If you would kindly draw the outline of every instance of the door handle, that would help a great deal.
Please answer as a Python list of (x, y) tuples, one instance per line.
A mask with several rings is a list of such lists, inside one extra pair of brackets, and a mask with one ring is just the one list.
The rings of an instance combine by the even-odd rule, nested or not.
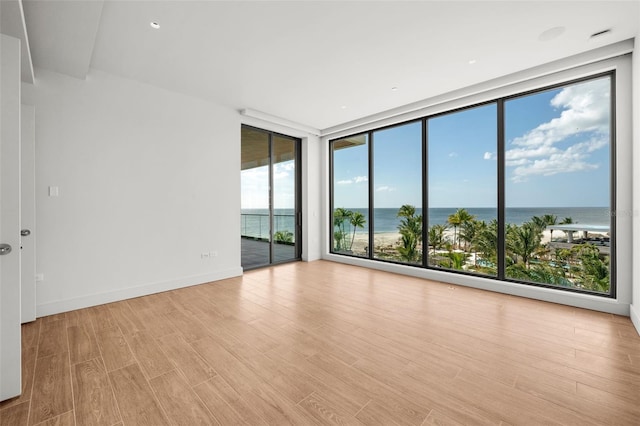
[(21, 235), (22, 236), (29, 236), (31, 233), (32, 232), (28, 229), (23, 229), (23, 231), (22, 229), (20, 233)]
[(12, 250), (12, 247), (8, 244), (0, 244), (0, 255), (5, 255), (9, 254)]

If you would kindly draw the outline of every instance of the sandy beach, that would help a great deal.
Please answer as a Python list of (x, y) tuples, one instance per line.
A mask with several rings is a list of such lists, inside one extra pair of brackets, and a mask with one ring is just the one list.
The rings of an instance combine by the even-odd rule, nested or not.
[[(377, 249), (379, 247), (382, 249), (392, 249), (401, 244), (400, 241), (401, 235), (397, 232), (386, 232), (384, 233), (374, 233), (374, 245)], [(356, 233), (352, 249), (355, 254), (364, 254), (368, 245), (368, 236), (364, 231)], [(541, 243), (545, 244), (551, 241), (551, 232), (548, 230), (544, 230)], [(566, 238), (565, 232), (554, 230), (554, 240)], [(446, 238), (453, 241), (454, 233), (453, 229), (447, 229), (445, 233)]]

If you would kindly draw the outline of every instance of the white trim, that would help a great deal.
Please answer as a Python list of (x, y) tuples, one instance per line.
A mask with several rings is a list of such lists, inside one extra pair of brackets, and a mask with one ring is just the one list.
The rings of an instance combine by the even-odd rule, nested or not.
[(259, 111), (247, 108), (238, 111), (243, 116), (248, 117), (259, 120), (259, 121), (285, 127), (289, 129), (301, 131), (311, 135), (318, 136), (322, 133), (319, 129), (299, 123), (283, 118)]
[(634, 304), (630, 305), (630, 318), (638, 333), (640, 336), (640, 313), (636, 308)]
[(72, 299), (68, 299), (42, 304), (36, 306), (36, 316), (40, 317), (104, 304), (157, 293), (182, 288), (206, 283), (234, 277), (241, 276), (243, 272), (242, 267), (237, 267), (208, 274), (189, 276), (167, 281), (152, 283), (121, 289), (115, 291), (93, 294)]

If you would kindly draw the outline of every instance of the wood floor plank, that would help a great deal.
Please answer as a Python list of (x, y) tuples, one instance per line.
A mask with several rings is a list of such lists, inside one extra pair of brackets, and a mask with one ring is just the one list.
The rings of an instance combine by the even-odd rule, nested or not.
[(347, 425), (362, 426), (362, 423), (353, 417), (358, 411), (351, 413), (349, 407), (343, 404), (339, 398), (333, 398), (316, 391), (299, 403), (299, 405), (315, 418), (320, 423), (334, 425)]
[(165, 316), (178, 332), (181, 333), (186, 341), (190, 342), (207, 337), (207, 330), (204, 324), (200, 322), (197, 318), (186, 313), (181, 310), (177, 310), (165, 315)]
[(216, 371), (188, 344), (180, 334), (171, 334), (158, 339), (158, 344), (169, 360), (173, 363), (174, 367), (181, 371), (190, 386), (194, 386), (211, 378), (217, 375)]
[(89, 311), (89, 314), (91, 318), (91, 322), (93, 326), (96, 333), (97, 333), (101, 330), (117, 327), (117, 324), (115, 319), (106, 305), (93, 306)]
[(69, 354), (66, 352), (37, 359), (35, 373), (31, 404), (30, 423), (32, 425), (48, 420), (73, 409), (73, 399), (71, 385), (71, 378), (69, 362)]
[(76, 363), (86, 361), (100, 356), (100, 352), (94, 331), (92, 326), (90, 323), (80, 324), (81, 325), (67, 327), (68, 346), (70, 353), (70, 361), (72, 365)]
[(28, 323), (22, 324), (21, 328), (22, 348), (29, 348), (37, 346), (39, 338), (41, 323), (42, 325), (42, 321), (36, 320)]
[(43, 422), (35, 426), (75, 426), (83, 423), (76, 423), (74, 413), (74, 411), (70, 411)]
[(148, 379), (155, 377), (168, 372), (174, 368), (172, 363), (168, 359), (153, 338), (146, 331), (140, 331), (133, 334), (125, 335), (125, 339), (143, 372)]
[(180, 375), (175, 371), (171, 371), (160, 376), (154, 378), (150, 380), (150, 384), (162, 406), (163, 406), (172, 424), (188, 426), (197, 425), (218, 425), (220, 424)]
[[(436, 410), (432, 410), (429, 414), (427, 418), (424, 422), (422, 426), (436, 425), (439, 426), (465, 426), (465, 423), (461, 423), (441, 413)], [(501, 426), (503, 423), (501, 421)]]
[(0, 410), (0, 426), (24, 426), (28, 425), (28, 419), (29, 413), (30, 404), (29, 400), (16, 404)]
[(85, 425), (98, 425), (109, 426), (121, 420), (109, 381), (106, 370), (100, 357), (75, 364), (72, 368), (72, 378), (74, 397), (75, 414), (78, 424)]
[(109, 371), (115, 370), (131, 364), (135, 362), (135, 360), (126, 341), (119, 328), (113, 327), (111, 328), (103, 329), (97, 332), (96, 335), (97, 342), (108, 372)]
[(389, 409), (393, 410), (393, 415), (397, 423), (411, 425), (420, 425), (424, 420), (432, 408), (426, 407), (406, 399), (389, 387), (369, 376), (329, 355), (321, 354), (317, 354), (309, 358), (309, 361), (328, 372), (338, 375), (341, 379), (358, 388), (372, 399), (377, 400), (379, 403), (386, 402)]
[(313, 419), (272, 388), (269, 384), (265, 382), (247, 365), (233, 355), (211, 337), (207, 337), (191, 343), (196, 350), (207, 362), (215, 364), (218, 373), (238, 394), (242, 395), (249, 405), (268, 423), (274, 424), (291, 425), (314, 423)]
[(146, 329), (145, 325), (137, 316), (127, 303), (126, 301), (113, 303), (106, 305), (116, 323), (124, 335), (133, 334)]
[(158, 426), (170, 424), (165, 416), (156, 400), (150, 387), (142, 372), (136, 363), (108, 373), (111, 384), (113, 388), (123, 422), (126, 425), (149, 426)]
[(221, 425), (246, 425), (251, 426), (266, 425), (265, 421), (258, 416), (253, 410), (251, 406), (229, 385), (219, 375), (195, 386), (194, 390), (210, 411), (216, 418)]
[(38, 358), (63, 353), (68, 351), (67, 341), (66, 322), (63, 318), (59, 320), (51, 321), (46, 321), (41, 325), (38, 346)]
[(168, 318), (163, 315), (158, 315), (154, 310), (149, 308), (150, 309), (144, 309), (136, 310), (136, 314), (145, 325), (145, 331), (155, 338), (159, 338), (171, 334), (177, 333), (175, 328)]

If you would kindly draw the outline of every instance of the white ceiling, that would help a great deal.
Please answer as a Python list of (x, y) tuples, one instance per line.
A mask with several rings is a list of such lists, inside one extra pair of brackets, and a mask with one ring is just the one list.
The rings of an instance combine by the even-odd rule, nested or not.
[[(639, 26), (639, 1), (499, 1), (495, 2), (479, 1), (229, 1), (58, 1), (23, 0), (34, 65), (82, 78), (87, 74), (89, 67), (216, 102), (237, 109), (249, 108), (320, 129), (325, 129), (343, 123), (636, 36)], [(540, 40), (542, 32), (560, 26), (566, 30), (553, 40)], [(589, 35), (610, 28), (611, 34), (591, 40)], [(160, 22), (158, 31), (150, 27), (150, 21)]]

